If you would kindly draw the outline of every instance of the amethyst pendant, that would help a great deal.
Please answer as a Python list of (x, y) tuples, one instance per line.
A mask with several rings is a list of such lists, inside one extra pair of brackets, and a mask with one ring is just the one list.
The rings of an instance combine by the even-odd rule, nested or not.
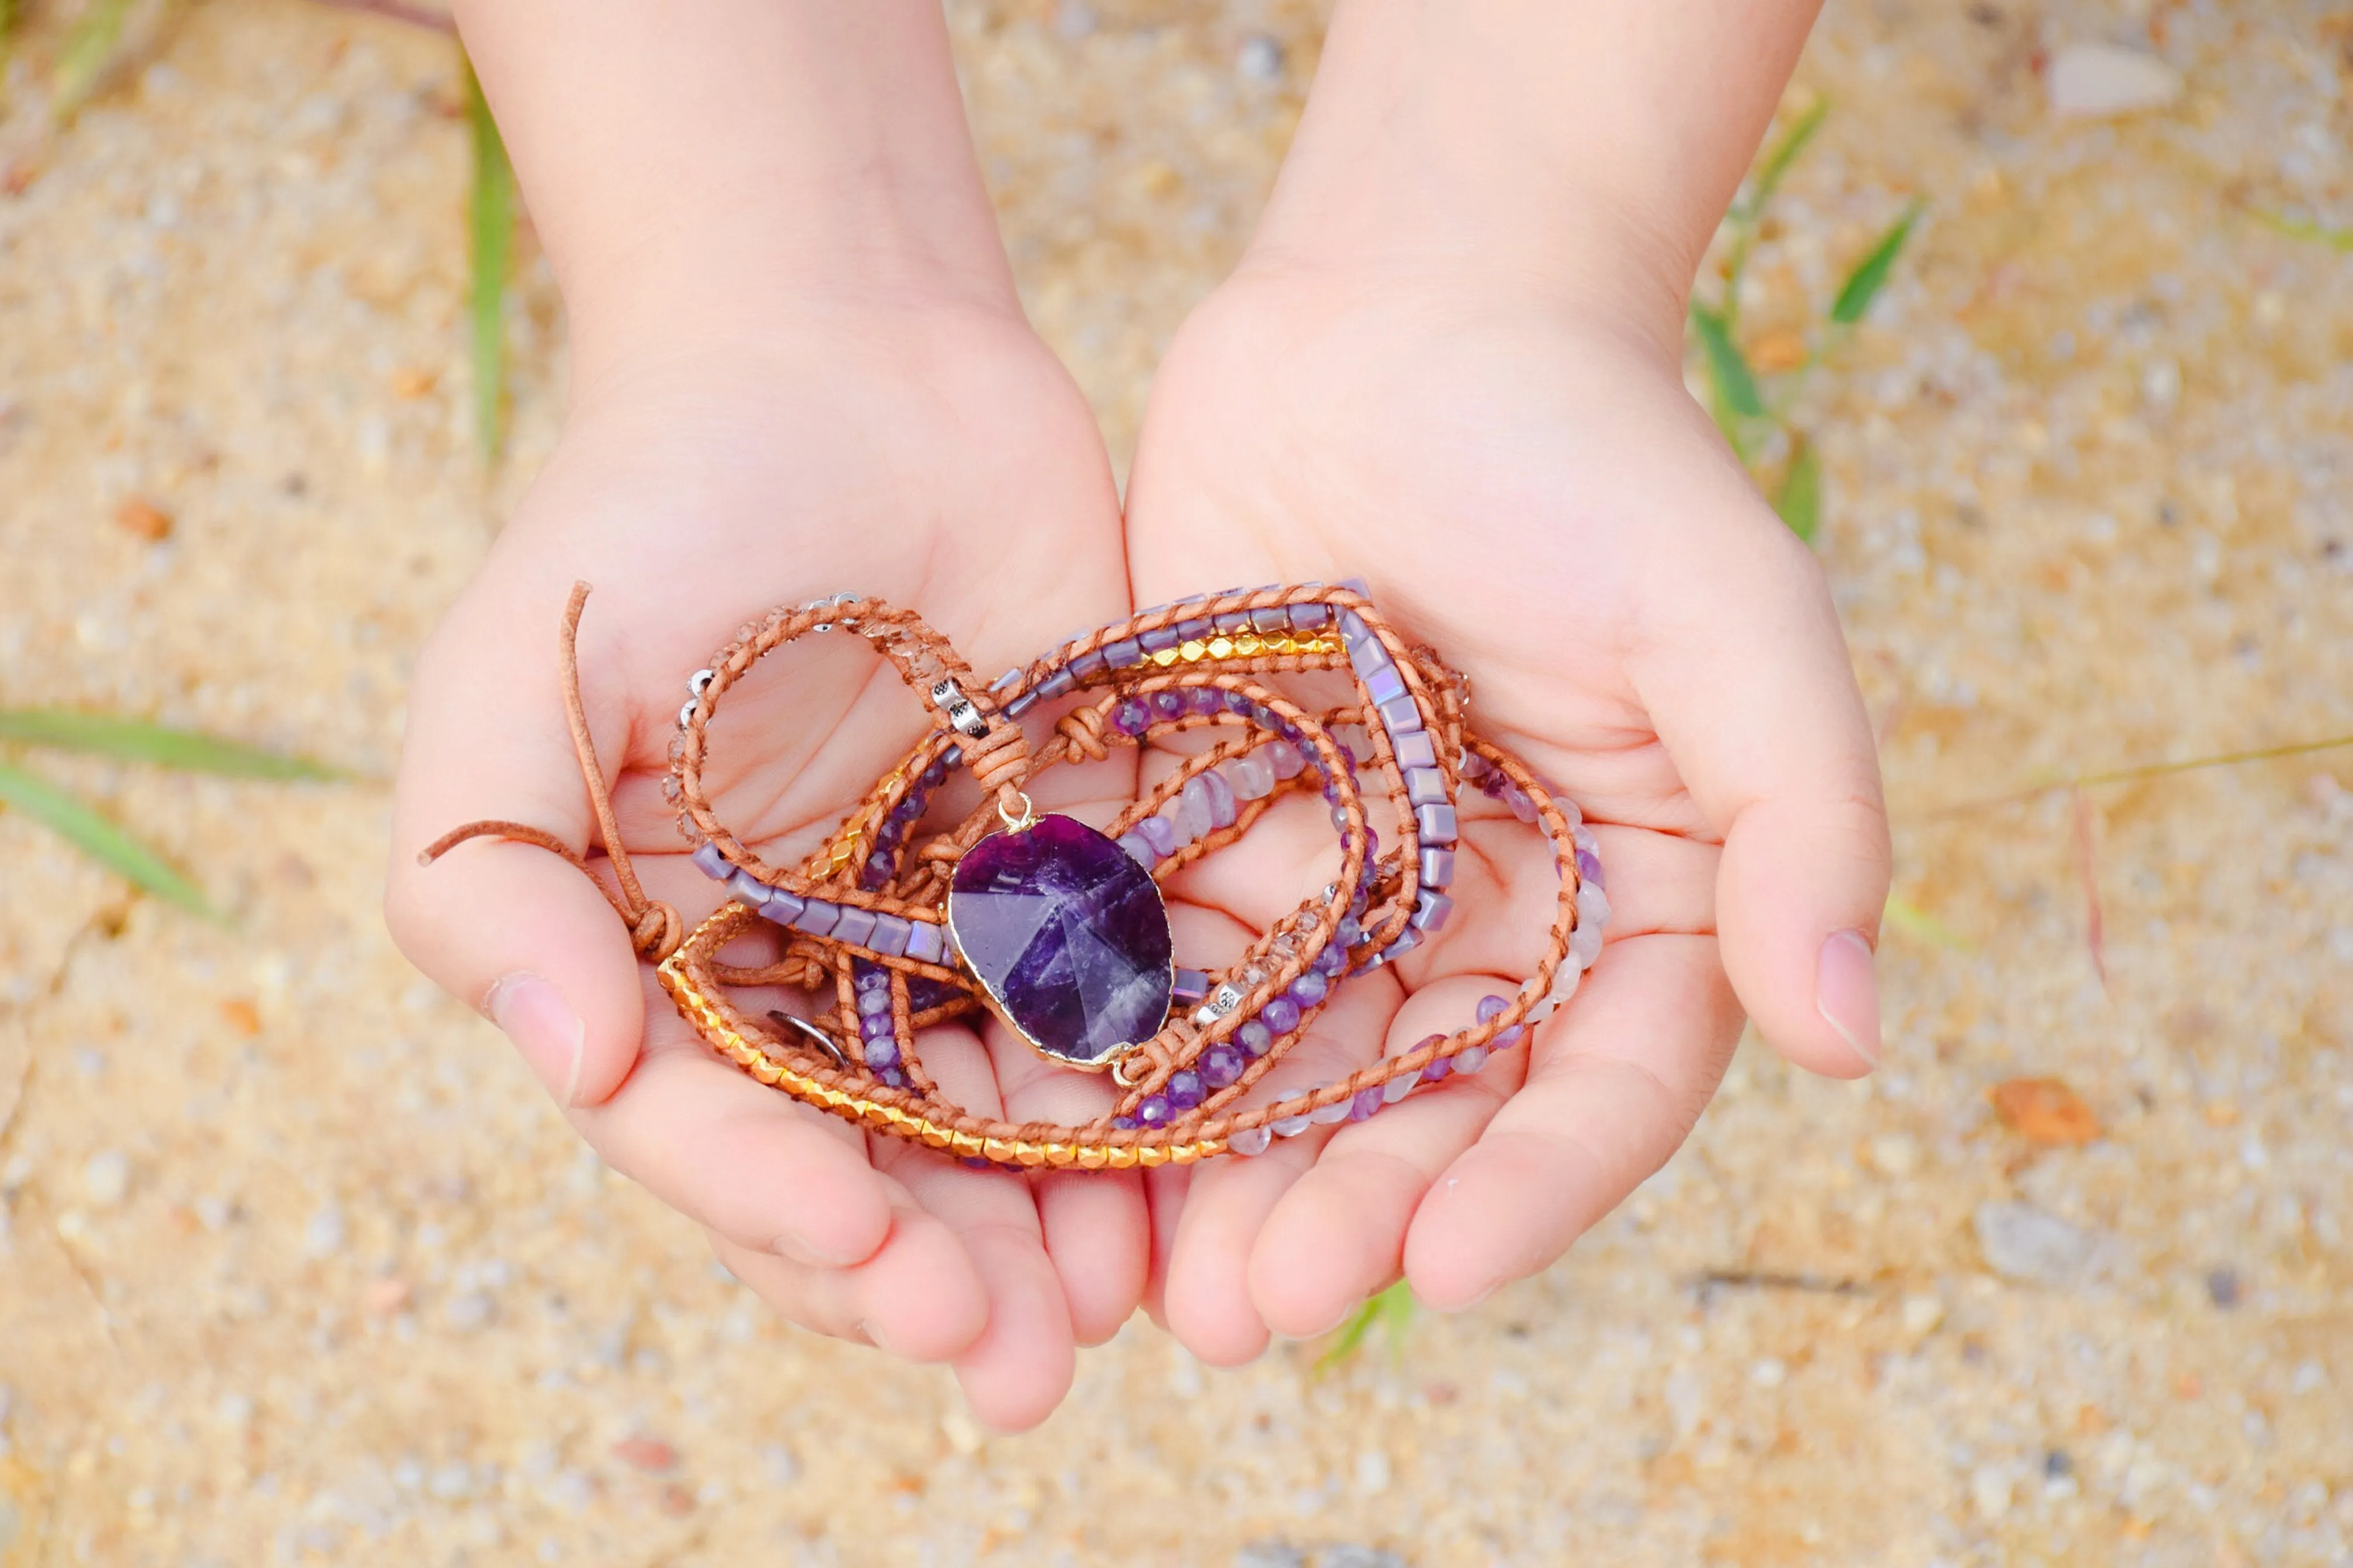
[(1069, 816), (1045, 814), (1031, 824), (983, 837), (957, 863), (946, 904), (947, 923), (965, 961), (1010, 1026), (1044, 1055), (1083, 1068), (1107, 1066), (1115, 1053), (1156, 1033), (1165, 1020), (1173, 989), (1173, 945), (1165, 906), (1153, 878), (1111, 839)]

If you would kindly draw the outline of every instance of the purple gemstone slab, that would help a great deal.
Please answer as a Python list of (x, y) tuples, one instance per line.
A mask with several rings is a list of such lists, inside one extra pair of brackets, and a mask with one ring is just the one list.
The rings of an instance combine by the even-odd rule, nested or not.
[(1173, 949), (1165, 906), (1151, 877), (1110, 838), (1068, 816), (1048, 814), (1029, 827), (986, 837), (960, 859), (951, 885), (947, 918), (958, 949), (1012, 1026), (1046, 1055), (1074, 1064), (1099, 1065), (1122, 1047), (1149, 1038), (1164, 1022), (1173, 988)]

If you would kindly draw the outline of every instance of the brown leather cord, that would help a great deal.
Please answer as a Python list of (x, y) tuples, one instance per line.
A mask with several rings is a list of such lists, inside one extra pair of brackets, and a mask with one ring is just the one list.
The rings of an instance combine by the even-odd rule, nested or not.
[[(1313, 585), (1215, 595), (1145, 613), (1075, 638), (984, 689), (949, 643), (914, 614), (846, 595), (750, 622), (712, 660), (671, 746), (671, 793), (689, 844), (711, 846), (726, 865), (786, 892), (936, 925), (955, 865), (967, 849), (1027, 807), (1021, 786), (1046, 768), (1107, 758), (1111, 749), (1216, 725), (1219, 733), (1118, 815), (1106, 831), (1115, 837), (1175, 803), (1191, 780), (1271, 743), (1279, 730), (1313, 763), (1152, 867), (1159, 881), (1240, 841), (1280, 800), (1328, 784), (1343, 854), (1335, 884), (1278, 921), (1209, 983), (1243, 994), (1219, 1016), (1180, 1005), (1161, 1030), (1121, 1058), (1123, 1094), (1113, 1110), (1082, 1127), (982, 1118), (944, 1100), (912, 1047), (916, 1031), (976, 1013), (979, 985), (965, 971), (794, 932), (776, 963), (721, 964), (716, 955), (736, 936), (773, 929), (751, 907), (731, 902), (681, 941), (675, 911), (645, 897), (624, 852), (580, 701), (575, 641), (586, 585), (576, 586), (563, 628), (565, 696), (575, 749), (621, 891), (600, 886), (696, 1028), (739, 1066), (818, 1105), (902, 1136), (917, 1136), (904, 1118), (988, 1143), (987, 1159), (1013, 1160), (996, 1142), (1029, 1140), (1032, 1164), (1039, 1144), (1092, 1159), (1103, 1150), (1185, 1152), (1332, 1106), (1514, 1028), (1546, 1000), (1577, 925), (1577, 877), (1570, 819), (1524, 764), (1466, 731), (1467, 682), (1424, 647), (1409, 647), (1357, 593)], [(1472, 755), (1529, 797), (1562, 877), (1555, 919), (1535, 972), (1496, 1016), (1324, 1085), (1243, 1110), (1240, 1103), (1277, 1065), (1324, 1004), (1303, 1006), (1301, 1022), (1249, 1063), (1239, 1080), (1155, 1126), (1112, 1127), (1258, 1014), (1320, 959), (1363, 888), (1360, 954), (1386, 952), (1414, 919), (1422, 862), (1419, 827), (1398, 758), (1339, 634), (1339, 612), (1355, 612), (1385, 651), (1431, 740), (1447, 801), (1459, 801), (1459, 771)], [(726, 829), (701, 788), (708, 726), (723, 694), (764, 656), (813, 630), (860, 635), (920, 692), (951, 679), (986, 725), (979, 736), (963, 733), (937, 692), (931, 729), (869, 793), (804, 871), (770, 867)], [(833, 1011), (814, 1026), (851, 1044), (840, 1060), (757, 1027), (725, 996), (727, 988), (770, 984), (831, 993)], [(900, 803), (951, 751), (984, 790), (978, 805), (946, 831), (881, 837)], [(891, 971), (891, 1017), (907, 1084), (894, 1089), (864, 1066), (852, 965), (864, 962)], [(1180, 626), (1209, 625), (1236, 612), (1278, 629), (1198, 637), (1080, 678), (1072, 667), (1084, 658)], [(1267, 684), (1269, 677), (1333, 671), (1356, 682), (1357, 704), (1310, 713)], [(1082, 695), (1036, 745), (1007, 713), (1050, 679)], [(586, 872), (586, 858), (542, 830), (510, 822), (479, 822), (447, 835), (426, 853), (427, 861), (469, 837), (499, 836), (545, 847)], [(1116, 707), (1173, 690), (1189, 699), (1184, 710), (1131, 736), (1110, 723)], [(1368, 868), (1369, 825), (1359, 774), (1388, 798), (1392, 842)], [(916, 977), (951, 987), (945, 997), (917, 1012), (908, 988)], [(1338, 731), (1362, 728), (1364, 757), (1344, 763)], [(1237, 700), (1203, 714), (1189, 702), (1203, 689)], [(1293, 636), (1293, 609), (1329, 605)], [(767, 1062), (791, 1068), (791, 1086)]]
[(685, 927), (673, 907), (646, 896), (626, 850), (587, 721), (580, 688), (576, 647), (577, 628), (592, 586), (577, 580), (571, 592), (560, 634), (560, 674), (566, 717), (574, 747), (608, 861), (618, 884), (617, 893), (595, 876), (586, 858), (552, 834), (528, 825), (496, 819), (475, 821), (448, 832), (419, 854), (419, 865), (428, 866), (457, 845), (472, 838), (488, 837), (524, 843), (553, 852), (588, 876), (629, 928), (634, 949), (648, 962), (659, 964), (675, 952), (684, 939)]

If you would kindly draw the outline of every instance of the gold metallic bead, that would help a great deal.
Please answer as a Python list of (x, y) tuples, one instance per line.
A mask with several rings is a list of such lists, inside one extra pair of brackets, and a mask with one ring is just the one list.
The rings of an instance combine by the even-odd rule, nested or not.
[(1078, 1148), (1076, 1163), (1082, 1170), (1097, 1171), (1106, 1168), (1109, 1163), (1109, 1151), (1101, 1145), (1082, 1145)]
[(1250, 658), (1258, 655), (1262, 646), (1261, 639), (1254, 635), (1245, 634), (1235, 639), (1234, 646), (1235, 652), (1239, 657)]
[(1208, 650), (1211, 658), (1225, 659), (1233, 656), (1235, 645), (1229, 637), (1220, 636), (1210, 640)]
[(1290, 655), (1295, 651), (1295, 643), (1289, 636), (1281, 636), (1271, 639), (1268, 645), (1270, 651), (1279, 655)]
[(1004, 1163), (1013, 1160), (1015, 1145), (1012, 1141), (990, 1137), (984, 1142), (981, 1152), (984, 1157), (995, 1163)]
[(1198, 662), (1208, 652), (1207, 645), (1199, 640), (1187, 640), (1180, 645), (1177, 651), (1181, 658), (1187, 662)]
[(1065, 1142), (1048, 1142), (1042, 1146), (1042, 1157), (1048, 1164), (1058, 1168), (1070, 1166), (1077, 1163), (1079, 1153), (1078, 1145)]
[(1138, 1163), (1146, 1169), (1155, 1168), (1168, 1162), (1169, 1152), (1166, 1146), (1148, 1145), (1137, 1149)]
[(921, 1140), (926, 1146), (935, 1149), (945, 1149), (952, 1142), (953, 1135), (949, 1130), (927, 1121), (923, 1124), (921, 1134)]
[(984, 1142), (978, 1135), (962, 1131), (952, 1131), (949, 1149), (959, 1157), (971, 1157), (980, 1154)]
[(1018, 1163), (1026, 1168), (1036, 1168), (1047, 1163), (1045, 1145), (1023, 1141), (1014, 1144), (1014, 1153)]
[(1178, 660), (1178, 649), (1175, 647), (1165, 647), (1151, 653), (1148, 657), (1153, 663), (1163, 668), (1170, 667)]
[(1109, 1168), (1115, 1170), (1126, 1170), (1134, 1168), (1138, 1163), (1138, 1150), (1132, 1146), (1113, 1146), (1108, 1151)]

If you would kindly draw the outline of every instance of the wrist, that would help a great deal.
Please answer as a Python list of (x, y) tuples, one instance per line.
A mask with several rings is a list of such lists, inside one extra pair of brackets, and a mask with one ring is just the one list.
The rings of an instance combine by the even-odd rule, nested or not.
[(1429, 278), (1456, 286), (1526, 289), (1622, 319), (1663, 345), (1678, 342), (1687, 287), (1773, 110), (1814, 8), (1813, 0), (1704, 0), (1671, 8), (1642, 0), (1339, 0), (1306, 112), (1249, 260), (1266, 268)]
[(783, 321), (864, 300), (952, 301), (976, 310), (1014, 310), (1012, 283), (967, 131), (942, 15), (934, 0), (874, 0), (849, 8), (827, 0), (710, 0), (691, 16), (624, 0), (459, 0), (459, 20), (567, 306), (577, 374), (589, 380), (634, 357), (720, 346)]

